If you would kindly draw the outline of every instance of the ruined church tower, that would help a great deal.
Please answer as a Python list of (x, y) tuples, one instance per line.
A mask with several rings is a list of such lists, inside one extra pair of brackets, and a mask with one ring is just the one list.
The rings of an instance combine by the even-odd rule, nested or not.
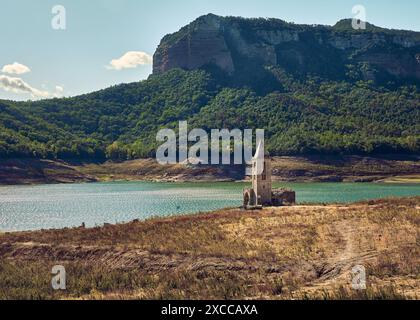
[(296, 195), (293, 190), (283, 189), (272, 189), (271, 172), (271, 158), (264, 152), (264, 148), (260, 142), (257, 148), (256, 153), (252, 160), (252, 189), (244, 189), (243, 194), (243, 207), (246, 209), (260, 208), (266, 206), (273, 206), (294, 205), (296, 202)]
[[(271, 205), (272, 199), (272, 193), (271, 170), (271, 161), (269, 156), (265, 153), (264, 149), (260, 143), (257, 148), (256, 153), (252, 161), (252, 187), (255, 193), (256, 201), (257, 205)], [(257, 174), (261, 171), (259, 167), (260, 165), (263, 165), (263, 169), (261, 174)], [(257, 159), (264, 159), (262, 164)]]

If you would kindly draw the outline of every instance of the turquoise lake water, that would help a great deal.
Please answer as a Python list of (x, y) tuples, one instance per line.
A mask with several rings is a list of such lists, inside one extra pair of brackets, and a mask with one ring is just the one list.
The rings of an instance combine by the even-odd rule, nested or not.
[[(241, 205), (242, 197), (242, 189), (250, 185), (243, 183), (163, 183), (141, 182), (113, 182), (109, 183), (75, 184), (65, 184), (26, 186), (0, 186), (0, 231), (15, 231), (70, 227), (79, 226), (84, 222), (89, 227), (102, 225), (106, 223), (115, 223), (131, 221), (135, 219), (143, 219), (153, 216), (163, 216), (179, 214), (203, 212), (228, 207), (236, 207)], [(343, 203), (394, 196), (420, 196), (420, 184), (328, 183), (277, 183), (274, 187), (286, 187), (294, 189), (297, 193), (297, 202), (302, 203), (306, 202), (317, 203)]]

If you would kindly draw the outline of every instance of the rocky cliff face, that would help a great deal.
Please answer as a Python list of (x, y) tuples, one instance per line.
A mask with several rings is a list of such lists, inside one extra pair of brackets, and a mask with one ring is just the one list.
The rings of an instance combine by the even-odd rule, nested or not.
[(369, 25), (367, 30), (359, 31), (351, 29), (351, 20), (340, 21), (336, 26), (312, 26), (291, 24), (275, 19), (248, 19), (229, 17), (221, 17), (211, 14), (201, 17), (179, 31), (163, 38), (154, 56), (153, 74), (159, 74), (174, 68), (190, 69), (217, 67), (227, 74), (232, 75), (272, 68), (280, 68), (298, 75), (313, 74), (328, 78), (340, 78), (352, 76), (360, 77), (366, 80), (403, 80), (420, 81), (420, 33), (406, 31), (388, 30)]
[(228, 72), (233, 72), (234, 66), (231, 54), (222, 32), (223, 28), (222, 24), (223, 20), (215, 16), (208, 16), (200, 19), (195, 27), (190, 25), (183, 29), (181, 34), (175, 34), (164, 38), (154, 56), (154, 62), (153, 73), (161, 73), (174, 68), (180, 68), (189, 70), (199, 68), (208, 64), (214, 64)]

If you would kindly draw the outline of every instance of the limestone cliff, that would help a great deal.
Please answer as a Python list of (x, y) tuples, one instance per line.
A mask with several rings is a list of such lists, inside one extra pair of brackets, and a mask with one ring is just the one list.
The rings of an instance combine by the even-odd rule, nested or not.
[(273, 68), (280, 68), (294, 74), (303, 75), (311, 74), (327, 78), (336, 78), (353, 77), (368, 80), (404, 81), (408, 80), (416, 82), (420, 81), (420, 33), (416, 32), (384, 29), (368, 24), (367, 29), (358, 31), (351, 28), (351, 20), (342, 20), (334, 26), (319, 26), (297, 25), (276, 19), (249, 19), (230, 17), (222, 17), (211, 14), (199, 18), (176, 33), (165, 36), (154, 54), (153, 73), (158, 74), (174, 68), (190, 69), (217, 67), (229, 75), (252, 73)]

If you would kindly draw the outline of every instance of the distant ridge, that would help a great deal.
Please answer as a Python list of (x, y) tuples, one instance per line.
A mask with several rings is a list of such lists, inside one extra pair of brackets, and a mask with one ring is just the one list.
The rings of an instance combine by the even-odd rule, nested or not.
[(362, 80), (372, 80), (378, 83), (386, 83), (390, 81), (416, 83), (420, 82), (420, 33), (411, 31), (393, 30), (377, 27), (367, 22), (365, 30), (353, 30), (351, 19), (343, 19), (333, 26), (314, 25), (316, 26), (292, 24), (278, 19), (248, 19), (237, 17), (222, 17), (212, 14), (208, 14), (197, 19), (177, 32), (164, 37), (154, 55), (154, 74), (158, 74), (174, 68), (181, 68), (187, 70), (216, 68), (239, 79), (254, 78), (256, 74), (262, 76), (268, 68), (281, 68), (298, 76), (315, 75), (328, 79), (346, 79), (347, 65), (353, 65), (360, 71)]

